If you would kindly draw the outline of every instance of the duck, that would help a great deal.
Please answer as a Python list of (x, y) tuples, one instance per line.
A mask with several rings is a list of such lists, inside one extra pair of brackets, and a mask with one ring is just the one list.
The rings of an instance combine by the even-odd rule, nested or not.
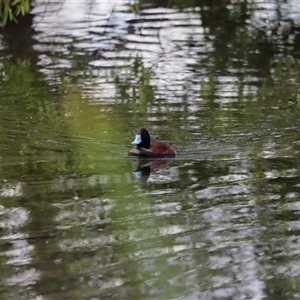
[(167, 143), (160, 141), (151, 141), (149, 132), (144, 128), (139, 128), (132, 143), (132, 144), (136, 145), (130, 150), (129, 149), (129, 154), (132, 155), (147, 157), (152, 158), (168, 158), (175, 157), (178, 152), (175, 148)]

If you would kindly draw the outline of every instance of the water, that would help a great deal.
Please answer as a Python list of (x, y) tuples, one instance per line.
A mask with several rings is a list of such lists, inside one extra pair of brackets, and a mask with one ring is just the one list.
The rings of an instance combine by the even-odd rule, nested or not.
[[(30, 26), (0, 32), (0, 115), (0, 219), (1, 299), (299, 299), (299, 208), (299, 136), (299, 36), (297, 20), (300, 10), (298, 2), (248, 1), (248, 7), (236, 1), (216, 15), (215, 7), (201, 3), (195, 8), (161, 8), (149, 7), (137, 15), (127, 12), (122, 2), (66, 1), (60, 4), (37, 2)], [(174, 160), (132, 160), (127, 154), (136, 130), (141, 126), (147, 127), (153, 138), (170, 142), (180, 153)]]

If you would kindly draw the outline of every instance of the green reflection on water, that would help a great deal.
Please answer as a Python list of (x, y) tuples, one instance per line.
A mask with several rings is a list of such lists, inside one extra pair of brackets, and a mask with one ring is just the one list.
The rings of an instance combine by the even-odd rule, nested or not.
[[(2, 217), (3, 221), (2, 230), (9, 231), (6, 224), (11, 223), (12, 231), (5, 234), (7, 241), (1, 251), (13, 248), (15, 243), (12, 234), (30, 236), (31, 240), (24, 239), (29, 247), (19, 247), (18, 256), (25, 256), (14, 264), (24, 265), (16, 273), (7, 265), (1, 273), (7, 276), (7, 285), (18, 285), (17, 275), (24, 281), (32, 264), (33, 272), (29, 285), (34, 284), (36, 295), (54, 293), (64, 287), (71, 293), (72, 279), (87, 281), (90, 277), (95, 270), (101, 280), (101, 276), (108, 277), (111, 262), (106, 266), (102, 259), (106, 260), (109, 255), (125, 269), (135, 268), (128, 256), (137, 245), (128, 246), (121, 237), (118, 243), (118, 236), (126, 235), (139, 224), (134, 224), (134, 218), (148, 203), (143, 204), (143, 200), (148, 198), (138, 192), (138, 206), (134, 202), (131, 193), (136, 193), (136, 184), (127, 156), (128, 144), (128, 132), (124, 132), (124, 123), (108, 105), (91, 106), (86, 99), (82, 99), (79, 88), (65, 89), (63, 95), (58, 92), (49, 93), (43, 84), (40, 76), (28, 62), (21, 62), (15, 65), (6, 62), (2, 71), (3, 76), (1, 94), (1, 116), (4, 121), (0, 126), (1, 146), (1, 180), (7, 183), (2, 186), (2, 205), (7, 206), (7, 212), (3, 211)], [(19, 206), (19, 212), (28, 216), (17, 225), (16, 218), (9, 211)], [(96, 260), (103, 267), (96, 271), (96, 265), (90, 259)], [(18, 292), (13, 289), (8, 289), (12, 296)], [(13, 191), (9, 197), (5, 197), (7, 190)], [(102, 246), (109, 249), (102, 251)], [(3, 257), (11, 257), (9, 253)], [(1, 292), (5, 295), (5, 287)], [(84, 288), (80, 292), (81, 296), (84, 292)], [(7, 264), (6, 258), (2, 263)], [(27, 255), (29, 261), (25, 263)]]
[(35, 68), (31, 65), (29, 61), (19, 61), (15, 63), (5, 60), (1, 70), (1, 117), (2, 121), (0, 127), (2, 160), (1, 165), (2, 170), (1, 175), (2, 179), (14, 179), (19, 177), (25, 180), (37, 175), (42, 174), (46, 178), (58, 172), (62, 172), (66, 170), (68, 162), (72, 156), (71, 143), (64, 134), (64, 126), (59, 113), (57, 99), (54, 95), (49, 92)]

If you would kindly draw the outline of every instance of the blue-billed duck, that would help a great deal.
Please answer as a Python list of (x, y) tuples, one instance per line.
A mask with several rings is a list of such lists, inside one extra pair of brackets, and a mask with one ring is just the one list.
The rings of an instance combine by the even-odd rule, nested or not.
[(132, 144), (136, 144), (135, 145), (129, 152), (130, 155), (144, 156), (148, 157), (157, 158), (163, 158), (174, 157), (178, 152), (175, 148), (168, 144), (164, 142), (160, 141), (151, 141), (149, 132), (144, 128), (140, 128), (138, 131)]

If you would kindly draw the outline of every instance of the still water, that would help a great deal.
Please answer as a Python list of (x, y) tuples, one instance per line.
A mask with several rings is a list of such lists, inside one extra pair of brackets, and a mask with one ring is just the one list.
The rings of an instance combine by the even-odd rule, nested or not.
[[(300, 101), (299, 86), (300, 29), (299, 25), (300, 5), (297, 1), (232, 1), (226, 8), (201, 1), (194, 8), (186, 5), (156, 7), (148, 2), (138, 15), (127, 11), (124, 1), (69, 1), (58, 3), (36, 2), (31, 20), (19, 28), (8, 28), (0, 32), (0, 261), (0, 299), (282, 299), (300, 299)], [(127, 154), (136, 129), (144, 125), (153, 137), (171, 143), (181, 152), (175, 159), (150, 161), (131, 159)]]

